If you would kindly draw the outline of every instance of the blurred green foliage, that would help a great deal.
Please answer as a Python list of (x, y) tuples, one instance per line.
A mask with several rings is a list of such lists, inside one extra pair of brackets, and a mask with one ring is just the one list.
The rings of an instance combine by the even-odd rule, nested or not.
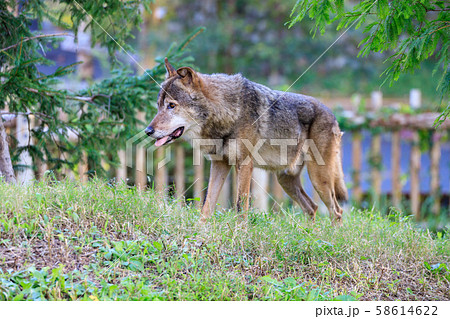
[[(128, 44), (134, 37), (133, 32), (141, 25), (143, 14), (154, 0), (127, 1), (115, 0), (100, 2), (82, 0), (74, 1), (67, 0), (51, 1), (30, 0), (25, 2), (7, 1), (0, 1), (0, 105), (7, 105), (11, 113), (25, 115), (29, 121), (31, 116), (35, 117), (35, 125), (30, 132), (31, 138), (36, 140), (37, 144), (18, 147), (12, 135), (13, 143), (11, 150), (13, 163), (17, 163), (22, 152), (27, 150), (33, 158), (33, 163), (45, 162), (50, 170), (60, 171), (62, 167), (74, 168), (75, 164), (83, 161), (83, 153), (86, 153), (91, 173), (101, 175), (105, 173), (100, 161), (112, 164), (118, 163), (117, 151), (125, 145), (126, 140), (135, 134), (144, 125), (136, 117), (138, 111), (144, 111), (151, 117), (159, 87), (159, 83), (163, 81), (166, 72), (162, 64), (158, 64), (150, 70), (146, 70), (142, 75), (136, 75), (117, 58), (118, 51), (125, 49), (129, 52), (133, 52)], [(39, 72), (37, 65), (48, 65), (54, 63), (45, 57), (45, 51), (53, 46), (58, 46), (58, 39), (46, 36), (34, 39), (39, 32), (32, 33), (29, 26), (33, 23), (41, 24), (45, 19), (50, 20), (53, 24), (76, 34), (83, 25), (83, 31), (91, 33), (91, 45), (106, 48), (109, 54), (108, 58), (114, 68), (111, 76), (79, 92), (61, 89), (61, 78), (75, 71), (76, 63), (72, 65), (61, 65), (54, 73), (46, 75)], [(187, 44), (193, 36), (178, 46), (172, 44), (166, 54), (174, 65), (188, 63), (193, 60), (183, 54)], [(69, 139), (69, 134), (75, 134), (77, 139)]]
[[(192, 45), (193, 55), (201, 72), (208, 73), (224, 72), (229, 73), (241, 73), (252, 80), (280, 89), (287, 89), (343, 32), (335, 30), (338, 25), (335, 21), (321, 38), (313, 38), (309, 31), (314, 28), (315, 22), (306, 18), (289, 30), (286, 24), (296, 1), (267, 0), (261, 1), (249, 0), (217, 1), (213, 0), (194, 2), (186, 0), (169, 0), (156, 3), (162, 14), (153, 20), (159, 31), (149, 35), (149, 43), (156, 55), (161, 53), (161, 48), (174, 39), (182, 39), (189, 30), (199, 25), (205, 26), (206, 30), (200, 40)], [(364, 38), (363, 30), (351, 28), (331, 48), (290, 90), (313, 95), (350, 97), (353, 93), (367, 94), (373, 90), (378, 90), (383, 81), (379, 76), (386, 67), (382, 62), (393, 53), (391, 49), (358, 59), (358, 45)], [(432, 77), (433, 62), (423, 63), (421, 70), (417, 70), (415, 74), (402, 75), (394, 87), (383, 86), (382, 90), (386, 96), (407, 97), (411, 88), (418, 88), (422, 90), (425, 102), (438, 102), (435, 90), (439, 77)]]
[[(311, 31), (315, 36), (317, 30), (324, 35), (327, 24), (338, 23), (337, 30), (351, 28), (355, 25), (356, 29), (365, 26), (363, 32), (365, 36), (359, 44), (361, 48), (358, 56), (367, 56), (371, 53), (392, 50), (387, 59), (387, 69), (383, 72), (384, 82), (388, 81), (390, 85), (399, 80), (401, 75), (407, 72), (413, 72), (421, 67), (424, 62), (432, 58), (434, 66), (433, 75), (437, 74), (439, 79), (437, 86), (441, 99), (445, 99), (444, 103), (448, 104), (448, 96), (450, 92), (450, 56), (449, 52), (450, 42), (449, 34), (450, 22), (450, 5), (447, 1), (433, 0), (405, 1), (401, 0), (364, 0), (353, 6), (346, 6), (343, 0), (332, 1), (328, 0), (297, 0), (291, 14), (290, 28), (307, 17), (314, 21)], [(436, 122), (441, 123), (450, 113), (450, 104)]]

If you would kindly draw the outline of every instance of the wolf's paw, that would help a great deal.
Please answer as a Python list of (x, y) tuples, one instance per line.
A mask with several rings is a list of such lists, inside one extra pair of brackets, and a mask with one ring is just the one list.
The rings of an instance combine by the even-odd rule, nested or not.
[(342, 216), (336, 216), (333, 220), (332, 222), (333, 226), (341, 226), (343, 225), (343, 221)]

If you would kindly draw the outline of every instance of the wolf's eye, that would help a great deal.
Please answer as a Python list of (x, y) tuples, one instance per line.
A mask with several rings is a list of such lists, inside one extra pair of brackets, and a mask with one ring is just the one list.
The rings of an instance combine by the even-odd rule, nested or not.
[(167, 107), (168, 109), (172, 109), (175, 108), (175, 104), (173, 103), (169, 103)]

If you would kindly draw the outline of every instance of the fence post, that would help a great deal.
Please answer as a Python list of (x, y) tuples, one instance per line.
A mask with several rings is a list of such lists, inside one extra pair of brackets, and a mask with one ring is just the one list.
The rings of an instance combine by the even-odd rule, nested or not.
[(185, 184), (185, 155), (183, 145), (180, 143), (176, 143), (175, 148), (175, 161), (176, 159), (175, 166), (175, 187), (176, 197), (177, 199), (181, 199), (184, 194)]
[[(410, 181), (411, 185), (410, 189), (411, 205), (411, 209), (417, 220), (421, 219), (420, 218), (420, 178), (421, 154), (419, 144), (419, 136), (417, 131), (413, 131), (411, 154), (410, 155)], [(410, 105), (412, 108), (416, 108), (420, 107), (421, 103), (421, 95), (419, 90), (415, 89), (410, 91)]]
[(421, 154), (419, 146), (419, 135), (415, 130), (413, 133), (411, 153), (410, 156), (410, 187), (411, 209), (412, 213), (416, 216), (416, 220), (420, 220), (420, 179), (419, 175), (420, 171), (420, 164)]
[[(35, 174), (36, 176), (36, 180), (40, 181), (43, 180), (45, 173), (48, 169), (48, 166), (46, 162), (47, 156), (44, 152), (43, 156), (43, 160), (42, 160), (39, 158), (35, 158), (35, 160), (34, 164), (36, 168)], [(34, 121), (34, 123), (35, 127), (40, 125), (40, 123), (35, 121), (38, 121), (35, 116)], [(33, 142), (39, 145), (39, 142), (36, 138)]]
[(82, 152), (82, 156), (81, 160), (78, 165), (78, 170), (79, 178), (81, 183), (85, 183), (89, 180), (88, 179), (87, 173), (89, 169), (88, 166), (88, 159), (87, 154), (86, 152)]
[(38, 180), (42, 180), (44, 177), (45, 173), (48, 169), (48, 167), (46, 163), (45, 162), (46, 155), (44, 153), (44, 161), (40, 160), (41, 159), (36, 159), (36, 164), (35, 162), (36, 168), (36, 179)]
[[(372, 186), (374, 193), (375, 197), (375, 201), (378, 201), (381, 193), (381, 184), (382, 180), (380, 168), (381, 164), (381, 135), (378, 133), (372, 134), (371, 153), (372, 170), (371, 172)], [(382, 107), (383, 101), (382, 91), (374, 91), (371, 95), (371, 104), (372, 110), (377, 111)]]
[(371, 94), (371, 110), (376, 111), (377, 111), (382, 107), (383, 103), (383, 95), (381, 91), (373, 91)]
[[(139, 189), (145, 189), (147, 183), (146, 160), (146, 150), (142, 147), (137, 147), (136, 150), (136, 159), (135, 180), (135, 184), (138, 188)], [(145, 112), (139, 111), (137, 114), (137, 119), (143, 122), (145, 122)]]
[(282, 187), (279, 183), (275, 174), (272, 174), (272, 184), (271, 182), (272, 187), (272, 191), (275, 203), (274, 203), (273, 207), (272, 207), (274, 211), (280, 211), (281, 209), (280, 205), (282, 205), (284, 196)]
[(352, 191), (354, 200), (358, 203), (360, 203), (362, 199), (361, 176), (361, 170), (362, 148), (362, 136), (361, 132), (357, 131), (352, 131), (352, 163), (353, 173), (352, 171), (353, 186)]
[(165, 154), (165, 149), (162, 147), (158, 147), (155, 152), (156, 161), (154, 161), (154, 169), (155, 173), (154, 175), (155, 189), (157, 193), (163, 194), (167, 185), (168, 185), (168, 178), (167, 169), (165, 165), (163, 165), (159, 168), (158, 169), (158, 164), (160, 160), (164, 158)]
[(391, 173), (392, 191), (392, 195), (393, 203), (395, 207), (400, 207), (401, 203), (402, 193), (402, 187), (400, 177), (401, 168), (400, 167), (400, 146), (401, 148), (400, 131), (396, 129), (392, 133), (391, 159)]
[(120, 182), (126, 183), (127, 181), (127, 172), (126, 155), (126, 151), (124, 150), (119, 150), (118, 153), (119, 163), (120, 161), (119, 166), (116, 171), (116, 179), (117, 183), (122, 183)]
[[(58, 178), (65, 179), (69, 179), (74, 180), (74, 176), (73, 172), (70, 168), (66, 167), (63, 166), (61, 170), (58, 174)], [(67, 122), (68, 120), (68, 115), (60, 109), (58, 115), (59, 120), (62, 122)], [(64, 161), (68, 161), (70, 153), (64, 152), (59, 149), (60, 153), (59, 158)], [(70, 141), (68, 142), (73, 141), (71, 135), (71, 131), (68, 131), (68, 134), (67, 139)]]
[(420, 107), (421, 105), (421, 93), (420, 89), (412, 89), (411, 88), (409, 97), (410, 105), (413, 109), (416, 109)]
[(195, 202), (195, 207), (199, 208), (202, 206), (202, 202), (204, 197), (204, 159), (203, 155), (200, 155), (199, 160), (200, 158), (200, 161), (198, 165), (194, 165), (194, 198), (197, 197), (201, 200)]
[(440, 141), (441, 137), (441, 134), (437, 132), (434, 132), (432, 138), (432, 144), (430, 158), (431, 156), (431, 194), (434, 200), (434, 204), (433, 205), (432, 210), (435, 215), (439, 215), (440, 211), (440, 203), (441, 199), (440, 194), (440, 169), (441, 149), (441, 145)]
[(265, 170), (256, 167), (253, 171), (251, 186), (251, 190), (253, 202), (254, 207), (262, 211), (267, 211), (268, 207), (268, 194), (269, 176), (268, 172), (264, 171)]

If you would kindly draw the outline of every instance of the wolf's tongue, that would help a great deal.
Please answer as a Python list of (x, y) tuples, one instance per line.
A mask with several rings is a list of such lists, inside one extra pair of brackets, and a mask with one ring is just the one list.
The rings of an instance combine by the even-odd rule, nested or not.
[(155, 146), (159, 147), (160, 146), (164, 144), (168, 140), (169, 136), (166, 136), (162, 138), (157, 140), (155, 143)]

